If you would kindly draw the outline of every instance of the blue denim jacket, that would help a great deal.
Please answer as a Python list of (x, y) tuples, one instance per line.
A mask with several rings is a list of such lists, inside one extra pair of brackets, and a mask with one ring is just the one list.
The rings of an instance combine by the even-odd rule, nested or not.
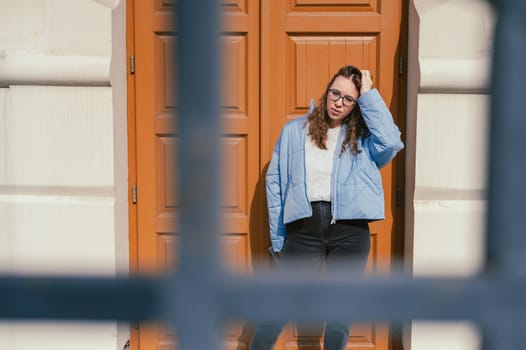
[[(370, 133), (365, 139), (358, 139), (358, 149), (363, 151), (355, 155), (348, 150), (340, 155), (341, 146), (345, 133), (345, 126), (342, 126), (337, 142), (332, 171), (331, 190), (331, 203), (333, 220), (355, 219), (378, 220), (384, 218), (384, 196), (381, 177), (379, 169), (389, 163), (399, 150), (403, 148), (398, 127), (394, 124), (391, 114), (377, 90), (373, 89), (359, 97), (358, 104)], [(305, 140), (307, 132), (306, 121), (308, 114), (312, 112), (314, 106), (312, 102), (307, 114), (287, 123), (283, 128), (275, 147), (266, 175), (266, 191), (272, 249), (277, 252), (282, 250), (286, 235), (285, 224), (303, 218), (312, 216), (312, 209), (307, 194), (305, 160)]]

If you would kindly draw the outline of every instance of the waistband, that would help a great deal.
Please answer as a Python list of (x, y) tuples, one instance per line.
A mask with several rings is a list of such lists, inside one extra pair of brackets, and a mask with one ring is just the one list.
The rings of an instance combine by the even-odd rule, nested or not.
[(310, 201), (311, 205), (329, 205), (330, 207), (331, 203), (330, 201), (329, 201)]
[[(354, 226), (368, 227), (368, 223), (371, 221), (367, 219), (343, 219), (341, 220), (336, 220), (336, 223)], [(310, 203), (313, 208), (326, 208), (331, 209), (331, 202), (329, 201), (311, 201)], [(314, 216), (314, 211), (313, 214)]]

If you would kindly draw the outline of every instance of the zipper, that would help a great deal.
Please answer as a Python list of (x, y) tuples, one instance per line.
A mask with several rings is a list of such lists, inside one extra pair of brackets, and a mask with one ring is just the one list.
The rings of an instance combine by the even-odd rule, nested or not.
[(336, 191), (336, 186), (337, 182), (336, 177), (338, 169), (339, 161), (339, 153), (341, 150), (342, 136), (345, 132), (345, 126), (342, 125), (338, 138), (335, 151), (333, 158), (333, 167), (331, 177), (331, 212), (332, 218), (330, 223), (331, 225), (336, 223), (336, 198), (337, 200)]
[(306, 156), (305, 154), (306, 148), (305, 144), (308, 140), (307, 135), (308, 129), (309, 128), (305, 127), (305, 131), (303, 134), (303, 149), (302, 153), (303, 161), (303, 169), (304, 175), (303, 173), (304, 183), (304, 193), (306, 198), (307, 206), (309, 209), (309, 216), (312, 216), (312, 207), (309, 200), (307, 192), (307, 184), (306, 163)]

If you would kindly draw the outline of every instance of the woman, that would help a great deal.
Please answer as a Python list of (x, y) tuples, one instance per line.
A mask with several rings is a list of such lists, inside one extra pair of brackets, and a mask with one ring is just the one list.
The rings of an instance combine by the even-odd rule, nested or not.
[[(296, 258), (312, 266), (331, 268), (337, 260), (338, 264), (347, 263), (350, 268), (364, 270), (370, 248), (369, 221), (384, 219), (384, 204), (383, 191), (379, 169), (388, 164), (403, 146), (398, 128), (394, 123), (389, 111), (377, 90), (373, 88), (373, 82), (369, 71), (350, 66), (344, 66), (333, 76), (316, 108), (312, 104), (307, 114), (286, 124), (275, 147), (266, 176), (266, 186), (272, 251), (280, 256), (278, 265), (285, 265)], [(349, 324), (337, 323), (327, 323), (325, 331), (324, 350), (344, 350), (347, 343)], [(275, 325), (260, 326), (256, 327), (250, 350), (271, 350), (283, 327)]]

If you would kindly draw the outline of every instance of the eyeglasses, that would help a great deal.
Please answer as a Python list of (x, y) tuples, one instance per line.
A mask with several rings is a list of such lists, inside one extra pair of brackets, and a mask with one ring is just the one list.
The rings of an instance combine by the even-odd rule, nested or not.
[(328, 96), (331, 101), (336, 102), (342, 98), (343, 104), (346, 107), (350, 107), (356, 104), (357, 100), (354, 98), (350, 96), (346, 95), (342, 95), (339, 91), (335, 89), (329, 88), (328, 91)]

